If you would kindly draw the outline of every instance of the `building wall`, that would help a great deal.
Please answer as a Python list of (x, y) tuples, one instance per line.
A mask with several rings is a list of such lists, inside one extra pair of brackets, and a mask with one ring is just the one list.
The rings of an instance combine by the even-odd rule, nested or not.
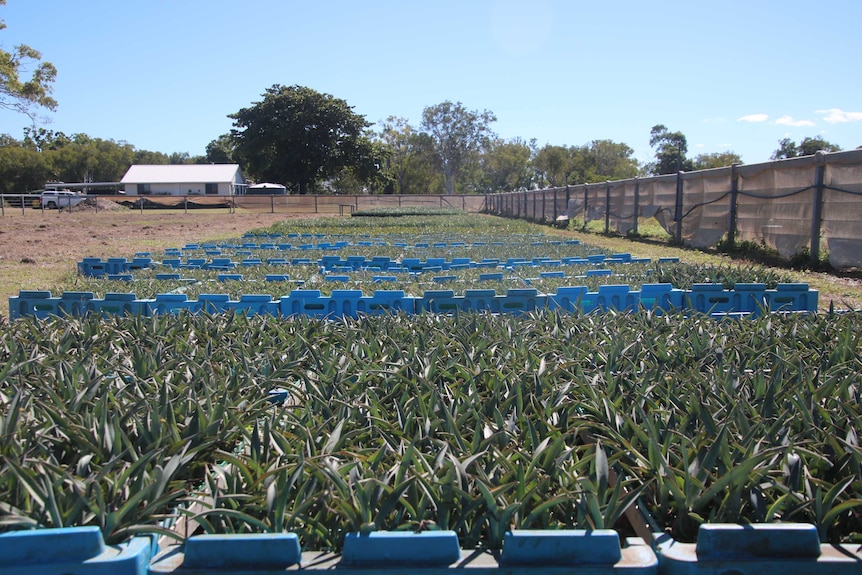
[[(197, 195), (231, 195), (231, 182), (220, 182), (216, 184), (218, 190), (217, 194), (206, 194), (206, 183), (155, 183), (149, 184), (149, 193), (144, 195), (163, 196), (167, 195), (174, 196)], [(139, 195), (137, 183), (125, 183), (125, 194), (135, 196)]]

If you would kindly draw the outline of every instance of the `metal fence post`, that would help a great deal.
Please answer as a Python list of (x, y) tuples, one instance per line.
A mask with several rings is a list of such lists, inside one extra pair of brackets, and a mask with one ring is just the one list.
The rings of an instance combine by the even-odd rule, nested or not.
[(611, 187), (608, 181), (606, 186), (605, 201), (605, 234), (609, 234), (610, 212), (610, 193)]
[(552, 216), (554, 221), (556, 221), (558, 214), (557, 210), (558, 206), (557, 207), (558, 201), (558, 188), (554, 187), (553, 198), (553, 209)]
[(584, 197), (583, 220), (583, 229), (586, 229), (587, 225), (588, 209), (588, 188), (586, 184), (584, 186)]
[(738, 164), (731, 164), (731, 178), (729, 215), (728, 230), (728, 242), (732, 247), (736, 241), (736, 234), (738, 207), (738, 170), (737, 172)]
[(566, 199), (565, 204), (564, 213), (568, 215), (568, 208), (570, 200), (570, 191), (568, 183), (566, 183)]
[(633, 220), (633, 233), (638, 236), (639, 212), (639, 181), (636, 176), (634, 180), (635, 185), (634, 190), (634, 197)]
[(820, 255), (820, 245), (821, 225), (823, 205), (823, 196), (825, 184), (825, 175), (826, 165), (821, 153), (817, 152), (819, 164), (815, 168), (815, 180), (813, 206), (811, 226), (810, 251), (810, 259), (811, 263), (816, 265), (819, 261)]

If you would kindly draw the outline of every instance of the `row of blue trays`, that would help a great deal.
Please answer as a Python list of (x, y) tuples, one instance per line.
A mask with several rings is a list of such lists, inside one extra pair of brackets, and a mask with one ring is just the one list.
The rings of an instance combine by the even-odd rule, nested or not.
[(555, 573), (672, 575), (719, 574), (798, 575), (804, 574), (845, 575), (862, 573), (862, 552), (858, 545), (821, 544), (813, 524), (701, 524), (696, 543), (680, 543), (665, 534), (656, 534), (649, 543), (638, 537), (621, 538), (614, 530), (514, 530), (505, 534), (501, 553), (461, 549), (455, 531), (390, 531), (346, 534), (341, 553), (303, 552), (296, 533), (216, 534), (190, 536), (184, 543), (160, 548), (152, 536), (138, 536), (118, 545), (106, 545), (97, 527), (77, 527), (7, 532), (0, 534), (0, 571), (5, 575), (151, 575), (173, 573), (181, 575), (228, 574), (262, 575), (290, 571), (333, 570), (347, 575), (377, 573), (476, 573), (524, 575)]
[[(601, 254), (584, 257), (567, 257), (556, 259), (546, 257), (526, 258), (488, 259), (474, 261), (465, 257), (458, 257), (447, 260), (443, 258), (406, 258), (396, 260), (383, 256), (350, 256), (343, 258), (336, 256), (324, 256), (318, 259), (304, 258), (282, 258), (272, 257), (264, 259), (248, 257), (236, 262), (229, 257), (165, 257), (160, 262), (143, 255), (139, 255), (129, 260), (125, 258), (85, 258), (77, 264), (79, 274), (90, 277), (102, 277), (125, 274), (137, 270), (164, 267), (174, 270), (187, 268), (225, 271), (243, 267), (266, 265), (315, 265), (326, 271), (352, 271), (367, 270), (418, 273), (434, 271), (474, 268), (496, 268), (513, 269), (527, 267), (546, 267), (651, 263), (650, 258), (634, 258), (629, 254), (615, 254), (611, 256)], [(659, 258), (658, 263), (677, 263), (679, 258)]]
[(764, 311), (801, 312), (816, 312), (818, 308), (818, 291), (809, 289), (808, 284), (778, 284), (776, 289), (766, 289), (765, 284), (738, 284), (731, 290), (724, 289), (721, 284), (696, 284), (688, 291), (665, 284), (643, 284), (640, 290), (633, 290), (627, 285), (603, 285), (591, 293), (586, 286), (559, 287), (554, 294), (543, 294), (534, 288), (510, 289), (499, 295), (494, 289), (467, 289), (459, 296), (452, 290), (425, 290), (422, 296), (409, 296), (402, 290), (377, 290), (368, 296), (361, 290), (333, 290), (330, 295), (324, 295), (318, 290), (296, 289), (277, 299), (268, 294), (245, 294), (233, 301), (228, 294), (201, 294), (197, 300), (189, 300), (184, 293), (162, 293), (151, 299), (138, 299), (134, 293), (108, 293), (100, 300), (91, 292), (65, 292), (59, 297), (53, 297), (49, 291), (23, 291), (9, 299), (10, 319), (28, 316), (44, 318), (54, 315), (83, 315), (89, 313), (108, 315), (151, 315), (184, 311), (213, 313), (235, 311), (248, 315), (263, 314), (282, 316), (301, 315), (326, 318), (355, 317), (361, 314), (404, 313), (447, 313), (481, 311), (496, 313), (522, 313), (544, 308), (569, 312), (620, 311), (633, 312), (643, 308), (664, 312), (677, 311), (710, 314), (716, 316), (757, 315)]

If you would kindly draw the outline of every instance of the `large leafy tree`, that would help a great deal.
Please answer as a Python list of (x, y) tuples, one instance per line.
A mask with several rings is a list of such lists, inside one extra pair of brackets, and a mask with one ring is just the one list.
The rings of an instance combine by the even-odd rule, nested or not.
[[(27, 45), (22, 44), (17, 46), (10, 52), (0, 49), (0, 108), (10, 110), (27, 115), (36, 123), (38, 109), (44, 108), (54, 111), (58, 103), (51, 96), (57, 72), (56, 68), (49, 62), (42, 62), (40, 52)], [(6, 27), (5, 22), (0, 19), (0, 31)], [(0, 6), (5, 5), (7, 0), (0, 0)]]
[(442, 189), (439, 173), (439, 160), (435, 152), (433, 142), (428, 134), (418, 131), (403, 117), (390, 116), (382, 122), (379, 137), (381, 143), (388, 151), (386, 168), (391, 184), (387, 189), (387, 193), (414, 194), (440, 193)]
[(205, 161), (208, 163), (224, 164), (235, 163), (233, 159), (234, 149), (234, 144), (229, 134), (223, 134), (208, 144), (205, 149)]
[(812, 155), (821, 150), (829, 152), (841, 151), (840, 147), (820, 137), (806, 137), (798, 144), (789, 138), (785, 138), (779, 141), (779, 148), (774, 151), (771, 157), (773, 160), (797, 157), (801, 156)]
[(741, 156), (732, 151), (709, 153), (700, 154), (695, 157), (693, 161), (693, 166), (695, 170), (699, 170), (724, 167), (730, 166), (734, 164), (743, 164)]
[(586, 181), (591, 182), (631, 178), (638, 175), (639, 167), (637, 160), (633, 156), (635, 151), (626, 144), (614, 142), (610, 140), (593, 140), (585, 150), (587, 160), (588, 170)]
[(446, 101), (440, 104), (423, 109), (422, 127), (431, 136), (442, 167), (446, 194), (452, 194), (456, 191), (457, 182), (462, 170), (471, 162), (476, 162), (479, 153), (493, 136), (489, 125), (497, 120), (492, 112), (486, 110), (481, 112), (466, 109), (460, 102), (456, 103)]
[(658, 124), (651, 129), (649, 145), (655, 149), (656, 162), (649, 166), (650, 171), (657, 175), (675, 173), (680, 170), (689, 171), (693, 169), (692, 161), (686, 158), (687, 150), (687, 139), (682, 132), (670, 132), (665, 125)]
[(248, 174), (259, 180), (279, 182), (305, 194), (318, 182), (338, 177), (346, 169), (350, 169), (362, 180), (373, 178), (380, 170), (378, 150), (370, 141), (365, 131), (371, 124), (362, 116), (355, 113), (345, 101), (307, 87), (275, 85), (265, 91), (262, 100), (229, 116), (234, 122), (231, 136), (234, 142), (234, 158), (240, 161)]
[(540, 186), (560, 187), (572, 183), (581, 183), (572, 176), (576, 169), (575, 157), (577, 153), (575, 149), (564, 146), (547, 144), (537, 151), (533, 160), (533, 166), (537, 174)]
[(516, 138), (508, 141), (501, 139), (494, 139), (490, 141), (481, 157), (481, 178), (476, 187), (480, 190), (489, 193), (530, 188), (532, 183), (531, 159), (533, 155), (533, 146), (523, 140)]

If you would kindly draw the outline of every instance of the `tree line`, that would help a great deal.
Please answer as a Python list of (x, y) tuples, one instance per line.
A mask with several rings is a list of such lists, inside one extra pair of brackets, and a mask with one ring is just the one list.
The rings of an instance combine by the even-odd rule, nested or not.
[[(355, 194), (366, 193), (413, 194), (491, 193), (503, 190), (536, 189), (711, 168), (743, 163), (733, 151), (689, 157), (685, 134), (658, 124), (651, 129), (650, 140), (656, 159), (643, 165), (634, 158), (634, 150), (625, 143), (597, 139), (581, 145), (537, 145), (535, 140), (500, 138), (491, 128), (497, 117), (490, 111), (469, 110), (462, 104), (447, 101), (424, 109), (420, 125), (412, 125), (407, 118), (390, 116), (374, 130), (373, 125), (351, 108), (346, 101), (302, 86), (274, 86), (265, 91), (262, 100), (229, 116), (234, 122), (232, 131), (208, 143), (204, 156), (141, 150), (124, 141), (104, 140), (81, 133), (70, 135), (41, 128), (26, 128), (22, 139), (0, 134), (0, 193), (11, 194), (41, 189), (46, 182), (118, 182), (133, 164), (238, 163), (250, 180), (283, 183), (292, 193)], [(781, 140), (772, 158), (777, 159), (810, 154), (818, 150), (837, 151), (841, 148), (820, 138), (807, 138), (798, 144), (788, 139)]]

